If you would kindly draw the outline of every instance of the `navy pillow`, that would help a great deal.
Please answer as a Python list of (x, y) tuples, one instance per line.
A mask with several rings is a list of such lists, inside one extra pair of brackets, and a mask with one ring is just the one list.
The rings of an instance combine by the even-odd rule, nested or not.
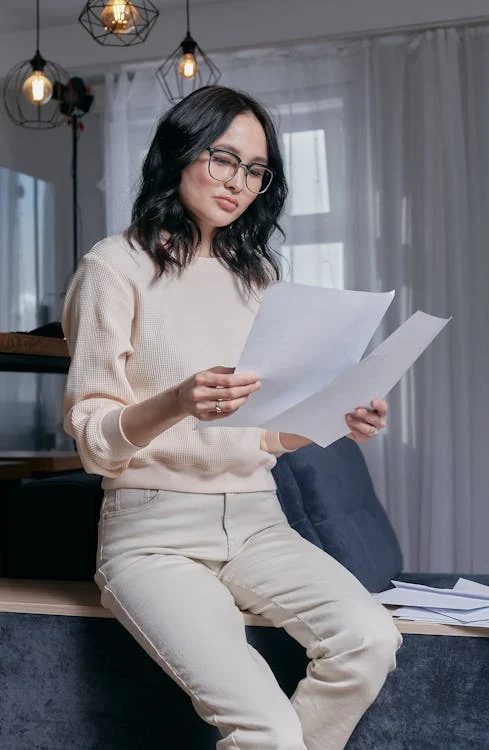
[(370, 592), (377, 592), (388, 588), (391, 579), (399, 575), (402, 568), (402, 556), (397, 538), (386, 514), (375, 493), (367, 466), (361, 450), (355, 442), (347, 438), (342, 438), (326, 448), (322, 448), (314, 444), (280, 457), (273, 471), (277, 485), (280, 502), (291, 526), (309, 540), (326, 551), (355, 575)]

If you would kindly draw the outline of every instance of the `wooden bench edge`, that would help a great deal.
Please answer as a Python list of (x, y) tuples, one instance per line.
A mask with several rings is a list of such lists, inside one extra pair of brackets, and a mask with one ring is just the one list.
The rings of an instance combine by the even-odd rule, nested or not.
[[(95, 583), (91, 582), (6, 579), (0, 578), (0, 612), (105, 618), (113, 618), (112, 613), (100, 605), (100, 593)], [(403, 620), (396, 618), (395, 623), (400, 632), (404, 634), (435, 635), (471, 637), (489, 637), (489, 628), (461, 627), (434, 623)], [(262, 616), (243, 612), (245, 626), (273, 627), (272, 623)]]

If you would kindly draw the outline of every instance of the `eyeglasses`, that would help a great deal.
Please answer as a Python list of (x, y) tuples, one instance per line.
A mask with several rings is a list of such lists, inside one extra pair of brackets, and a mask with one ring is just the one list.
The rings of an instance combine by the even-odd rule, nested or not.
[(239, 157), (235, 154), (222, 149), (208, 147), (209, 156), (208, 167), (209, 174), (213, 179), (224, 182), (230, 181), (237, 173), (240, 167), (244, 167), (245, 171), (245, 183), (247, 188), (252, 192), (256, 194), (262, 194), (268, 189), (272, 181), (274, 174), (272, 170), (262, 164), (255, 162), (248, 164), (243, 163)]

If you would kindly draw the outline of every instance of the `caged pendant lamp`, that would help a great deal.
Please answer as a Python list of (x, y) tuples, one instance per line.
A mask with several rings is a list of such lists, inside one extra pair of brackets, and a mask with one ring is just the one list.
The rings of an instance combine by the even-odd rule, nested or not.
[(160, 13), (150, 0), (139, 0), (132, 2), (125, 0), (88, 0), (80, 13), (79, 22), (99, 44), (109, 46), (133, 46), (145, 42)]
[(44, 59), (40, 53), (39, 48), (40, 25), (39, 18), (39, 0), (36, 0), (36, 53), (32, 59), (19, 63), (10, 70), (5, 79), (3, 92), (6, 111), (10, 119), (17, 125), (31, 129), (51, 129), (61, 124), (64, 120), (57, 103), (53, 98), (53, 90), (57, 83), (65, 85), (69, 82), (69, 76), (60, 66)]
[(217, 67), (203, 51), (191, 35), (190, 28), (189, 0), (186, 0), (186, 9), (187, 31), (185, 38), (177, 48), (163, 63), (156, 72), (156, 76), (170, 102), (176, 103), (195, 90), (206, 85), (216, 84), (222, 75)]

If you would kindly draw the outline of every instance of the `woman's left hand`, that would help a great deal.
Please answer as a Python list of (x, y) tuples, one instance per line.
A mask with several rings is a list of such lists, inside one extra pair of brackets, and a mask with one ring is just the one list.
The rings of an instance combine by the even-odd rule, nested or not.
[(387, 403), (381, 399), (375, 399), (371, 401), (370, 408), (360, 407), (356, 408), (354, 412), (349, 413), (345, 415), (346, 422), (351, 431), (347, 436), (357, 442), (364, 442), (378, 434), (380, 430), (384, 428), (386, 424), (386, 417), (388, 409)]

